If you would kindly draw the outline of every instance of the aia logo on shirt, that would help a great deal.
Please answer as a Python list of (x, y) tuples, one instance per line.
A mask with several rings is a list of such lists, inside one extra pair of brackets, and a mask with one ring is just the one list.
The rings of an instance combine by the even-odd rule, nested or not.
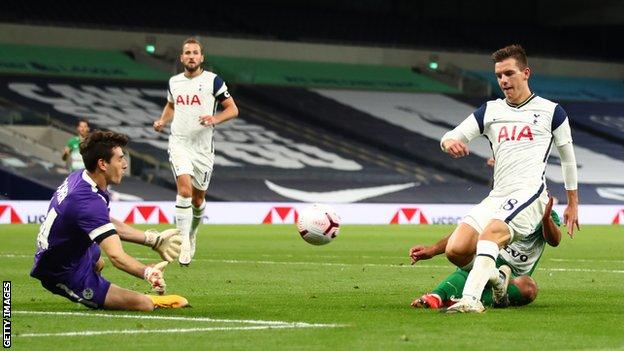
[(269, 211), (263, 220), (262, 224), (268, 224), (291, 223), (296, 223), (298, 218), (298, 213), (294, 207), (272, 207)]
[(201, 102), (198, 95), (178, 95), (176, 98), (176, 105), (201, 105)]
[(498, 137), (499, 144), (502, 140), (507, 141), (520, 141), (523, 139), (531, 141), (533, 140), (533, 134), (531, 130), (530, 126), (527, 125), (523, 127), (517, 126), (504, 126), (499, 130)]

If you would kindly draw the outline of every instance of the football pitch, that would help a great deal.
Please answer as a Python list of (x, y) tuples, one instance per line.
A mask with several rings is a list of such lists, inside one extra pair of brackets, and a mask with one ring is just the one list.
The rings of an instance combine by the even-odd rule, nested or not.
[[(412, 266), (406, 253), (415, 244), (431, 244), (452, 230), (452, 226), (343, 226), (338, 238), (328, 246), (315, 247), (303, 242), (293, 225), (224, 226), (206, 225), (200, 228), (197, 253), (190, 267), (183, 268), (171, 263), (164, 272), (169, 293), (184, 295), (193, 307), (176, 310), (158, 310), (151, 313), (93, 311), (48, 292), (29, 276), (37, 229), (37, 225), (1, 225), (0, 230), (0, 279), (12, 282), (12, 348), (19, 350), (149, 350), (417, 350), (603, 350), (624, 349), (624, 255), (624, 226), (584, 226), (573, 240), (565, 235), (559, 248), (547, 247), (534, 276), (540, 288), (537, 300), (528, 306), (503, 309), (489, 309), (483, 314), (448, 315), (432, 310), (414, 310), (409, 305), (413, 299), (430, 290), (455, 269), (441, 256)], [(148, 292), (147, 283), (117, 270), (107, 262), (103, 275), (118, 285), (142, 292)], [(126, 251), (146, 263), (157, 263), (159, 259), (156, 253), (143, 246), (125, 244)]]

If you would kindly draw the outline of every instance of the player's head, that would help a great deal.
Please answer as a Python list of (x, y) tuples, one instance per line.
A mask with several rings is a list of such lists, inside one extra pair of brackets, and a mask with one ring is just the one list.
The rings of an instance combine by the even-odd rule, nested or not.
[(182, 48), (182, 52), (180, 56), (180, 60), (184, 67), (187, 72), (193, 73), (199, 69), (204, 59), (202, 47), (201, 43), (197, 39), (193, 38), (189, 38), (184, 41)]
[(518, 301), (513, 301), (512, 304), (518, 306), (520, 306), (528, 304), (535, 300), (537, 296), (539, 290), (537, 284), (534, 279), (526, 275), (522, 275), (514, 278), (510, 281), (510, 285), (515, 285), (518, 289), (522, 298)]
[(80, 145), (80, 150), (86, 169), (91, 173), (99, 173), (103, 174), (107, 184), (119, 184), (128, 165), (123, 152), (122, 148), (126, 146), (128, 142), (128, 137), (124, 134), (108, 131), (94, 130)]
[(508, 101), (512, 103), (519, 103), (530, 96), (530, 91), (528, 85), (528, 80), (530, 75), (530, 71), (526, 54), (522, 46), (516, 44), (510, 45), (498, 50), (491, 55), (495, 65), (494, 68), (498, 83)]
[(80, 137), (84, 139), (88, 136), (90, 129), (88, 122), (86, 119), (80, 119), (77, 124), (76, 127), (77, 132)]

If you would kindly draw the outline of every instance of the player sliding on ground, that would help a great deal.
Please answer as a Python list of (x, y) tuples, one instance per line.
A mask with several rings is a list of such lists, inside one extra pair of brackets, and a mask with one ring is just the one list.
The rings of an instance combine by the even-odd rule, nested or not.
[[(507, 279), (513, 277), (510, 281), (503, 294), (498, 294), (501, 298), (496, 302), (492, 289), (485, 289), (481, 297), (481, 302), (486, 306), (491, 306), (503, 308), (509, 305), (518, 306), (529, 304), (537, 297), (538, 289), (537, 284), (531, 277), (544, 250), (546, 244), (555, 247), (559, 245), (561, 238), (561, 231), (559, 230), (560, 220), (556, 212), (552, 211), (553, 200), (551, 196), (545, 214), (540, 225), (532, 235), (511, 243), (500, 251), (496, 262), (499, 269), (505, 273)], [(434, 309), (451, 306), (460, 298), (469, 272), (458, 269), (446, 278), (432, 291), (413, 301), (411, 305), (416, 308), (429, 308)], [(410, 249), (410, 257), (413, 264), (419, 261), (429, 259), (444, 252), (450, 234), (431, 246), (418, 245)]]
[[(187, 306), (188, 302), (185, 298), (175, 295), (161, 296), (147, 295), (128, 290), (111, 283), (100, 275), (104, 262), (100, 256), (102, 249), (115, 267), (139, 278), (145, 279), (157, 294), (163, 295), (166, 287), (163, 270), (169, 261), (173, 261), (179, 255), (181, 240), (178, 229), (171, 229), (160, 233), (153, 231), (142, 232), (118, 221), (112, 220), (109, 215), (109, 195), (106, 189), (109, 184), (120, 184), (127, 164), (122, 148), (126, 146), (128, 139), (125, 135), (112, 132), (95, 131), (81, 143), (80, 149), (86, 169), (72, 172), (57, 189), (51, 200), (46, 218), (40, 228), (37, 238), (37, 247), (31, 276), (41, 281), (42, 286), (53, 293), (95, 309), (151, 311), (155, 308), (175, 308)], [(124, 252), (121, 240), (142, 244), (151, 247), (160, 254), (164, 261), (154, 265), (145, 265)]]
[[(464, 312), (481, 312), (485, 309), (479, 299), (488, 281), (496, 287), (501, 285), (500, 272), (496, 268), (496, 258), (501, 248), (532, 234), (541, 221), (548, 200), (544, 173), (553, 143), (559, 152), (567, 198), (567, 205), (564, 215), (564, 221), (569, 235), (573, 237), (574, 227), (578, 227), (577, 171), (568, 116), (560, 105), (535, 95), (529, 88), (528, 82), (531, 72), (524, 49), (518, 45), (512, 45), (496, 51), (492, 56), (496, 78), (506, 98), (487, 102), (441, 139), (441, 149), (455, 159), (469, 154), (467, 143), (483, 134), (489, 140), (495, 160), (493, 189), (486, 198), (466, 215), (450, 237), (446, 246), (446, 257), (458, 267), (471, 268), (460, 301), (447, 309), (447, 313)], [(475, 246), (476, 256), (472, 261)]]

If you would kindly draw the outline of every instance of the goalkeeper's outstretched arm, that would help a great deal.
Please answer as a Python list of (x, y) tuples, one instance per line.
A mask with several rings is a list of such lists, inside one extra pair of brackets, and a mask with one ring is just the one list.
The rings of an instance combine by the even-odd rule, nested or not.
[(177, 258), (180, 253), (182, 240), (180, 234), (180, 230), (175, 228), (160, 232), (153, 230), (142, 231), (111, 217), (111, 221), (115, 227), (121, 240), (135, 243), (151, 247), (155, 251), (160, 255), (163, 260), (171, 262)]

